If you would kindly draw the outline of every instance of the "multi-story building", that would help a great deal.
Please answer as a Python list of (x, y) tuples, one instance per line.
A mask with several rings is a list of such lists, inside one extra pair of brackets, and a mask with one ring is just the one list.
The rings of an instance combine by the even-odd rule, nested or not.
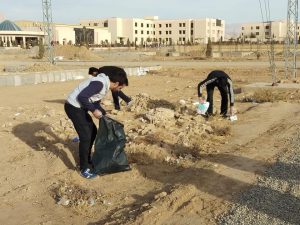
[(175, 44), (181, 44), (191, 42), (196, 42), (207, 43), (209, 38), (214, 42), (222, 41), (224, 39), (225, 31), (225, 21), (223, 20), (209, 18), (201, 19), (188, 19), (166, 20), (159, 20), (157, 16), (145, 17), (144, 19), (132, 18), (122, 19), (124, 18), (113, 18), (101, 19), (85, 20), (80, 22), (80, 26), (85, 26), (107, 28), (111, 35), (111, 41), (119, 43), (134, 42), (138, 44), (150, 43)]
[[(269, 40), (272, 36), (274, 41), (276, 41), (283, 42), (286, 36), (287, 26), (287, 25), (286, 21), (271, 21), (267, 22), (261, 22), (242, 24), (241, 27), (240, 37), (245, 40), (263, 41), (264, 42), (268, 40)], [(298, 30), (297, 35), (299, 35), (299, 27), (298, 25)]]

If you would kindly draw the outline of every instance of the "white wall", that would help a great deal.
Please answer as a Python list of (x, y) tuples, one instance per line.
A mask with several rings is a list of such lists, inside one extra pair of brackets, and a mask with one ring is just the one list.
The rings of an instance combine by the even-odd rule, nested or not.
[(73, 43), (71, 44), (75, 44), (75, 34), (74, 27), (61, 25), (56, 25), (54, 28), (54, 37), (55, 41), (59, 41), (59, 44), (63, 44), (65, 40), (65, 44), (68, 44), (70, 40)]

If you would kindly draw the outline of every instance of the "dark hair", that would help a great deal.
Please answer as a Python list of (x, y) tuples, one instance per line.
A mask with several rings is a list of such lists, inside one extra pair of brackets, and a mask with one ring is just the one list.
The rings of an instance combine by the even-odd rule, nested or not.
[(90, 75), (96, 76), (94, 75), (95, 71), (98, 75), (99, 72), (98, 69), (94, 67), (90, 67), (88, 73)]
[(128, 86), (128, 82), (127, 75), (124, 69), (120, 68), (121, 67), (111, 66), (103, 66), (98, 69), (98, 74), (103, 73), (107, 76), (109, 77), (110, 81), (116, 83), (114, 82), (119, 82), (119, 86), (124, 85)]

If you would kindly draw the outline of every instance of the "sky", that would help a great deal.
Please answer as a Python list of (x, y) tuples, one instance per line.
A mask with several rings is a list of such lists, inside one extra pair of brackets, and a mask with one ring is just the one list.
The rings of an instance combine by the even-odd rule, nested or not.
[[(189, 18), (199, 19), (208, 17), (222, 19), (228, 24), (266, 21), (266, 9), (270, 8), (270, 20), (282, 20), (287, 18), (287, 4), (288, 0), (78, 0), (52, 0), (52, 14), (53, 22), (60, 23), (75, 24), (79, 24), (81, 20), (88, 19), (107, 18), (111, 17), (132, 18), (143, 18), (146, 16), (157, 16), (161, 19), (191, 19)], [(19, 20), (43, 21), (42, 4), (43, 0), (0, 0), (0, 20), (6, 19), (14, 21)], [(262, 6), (263, 15), (261, 12), (260, 5)]]

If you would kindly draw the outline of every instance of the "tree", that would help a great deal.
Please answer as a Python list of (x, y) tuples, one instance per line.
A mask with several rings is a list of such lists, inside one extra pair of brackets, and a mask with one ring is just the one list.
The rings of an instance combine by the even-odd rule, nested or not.
[(129, 47), (131, 46), (131, 43), (128, 37), (127, 41), (127, 45), (126, 43), (127, 47)]
[(250, 36), (250, 38), (256, 38), (256, 37), (255, 33), (251, 33)]
[(45, 50), (42, 38), (39, 38), (39, 47), (38, 58), (41, 59), (44, 57), (45, 51)]
[(211, 40), (209, 37), (208, 40), (206, 51), (206, 57), (208, 58), (212, 57), (212, 45)]

